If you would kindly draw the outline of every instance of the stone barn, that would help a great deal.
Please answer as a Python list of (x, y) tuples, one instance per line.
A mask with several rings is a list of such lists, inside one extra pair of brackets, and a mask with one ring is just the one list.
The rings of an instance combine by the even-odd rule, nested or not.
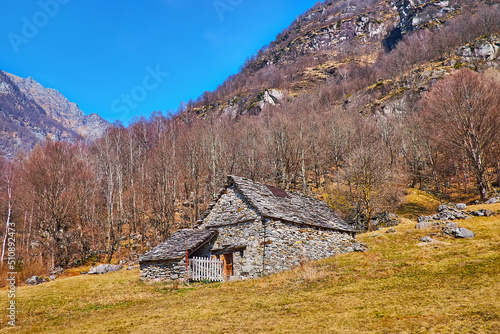
[(229, 176), (225, 186), (219, 193), (216, 199), (203, 214), (195, 229), (179, 230), (168, 240), (140, 258), (141, 276), (143, 280), (159, 278), (178, 279), (187, 279), (189, 262), (196, 258), (209, 259), (219, 259), (221, 264), (223, 280), (254, 278), (292, 268), (305, 261), (330, 257), (336, 254), (353, 251), (356, 247), (355, 230), (334, 214), (332, 210), (323, 202), (300, 193), (290, 192), (270, 186), (258, 183), (246, 178)]

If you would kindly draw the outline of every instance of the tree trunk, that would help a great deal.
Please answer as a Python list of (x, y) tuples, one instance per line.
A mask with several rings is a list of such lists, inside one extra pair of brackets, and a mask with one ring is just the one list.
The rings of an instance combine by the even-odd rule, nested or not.
[(5, 250), (8, 238), (8, 234), (10, 223), (12, 208), (12, 191), (11, 186), (9, 181), (7, 192), (8, 192), (8, 211), (6, 225), (5, 234), (3, 242), (1, 258), (1, 265), (0, 267), (3, 268), (5, 252)]

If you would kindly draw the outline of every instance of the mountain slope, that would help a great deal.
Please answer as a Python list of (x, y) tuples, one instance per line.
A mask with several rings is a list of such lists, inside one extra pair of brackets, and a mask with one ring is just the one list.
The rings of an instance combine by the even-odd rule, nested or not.
[[(500, 304), (497, 297), (500, 289), (500, 242), (500, 227), (497, 216), (476, 218), (460, 221), (459, 225), (477, 232), (474, 239), (454, 239), (435, 229), (415, 229), (415, 221), (406, 221), (387, 234), (388, 229), (357, 236), (371, 248), (368, 252), (343, 254), (329, 259), (302, 265), (295, 270), (260, 279), (222, 284), (191, 284), (187, 286), (175, 283), (142, 284), (138, 281), (139, 270), (125, 270), (105, 275), (80, 275), (80, 271), (88, 271), (89, 267), (73, 269), (66, 275), (75, 277), (61, 278), (38, 286), (18, 288), (18, 303), (23, 306), (18, 315), (18, 326), (11, 333), (63, 333), (88, 332), (91, 327), (93, 333), (164, 333), (167, 327), (169, 333), (472, 333), (498, 333), (500, 329)], [(470, 210), (486, 209), (496, 211), (500, 209), (500, 205), (484, 205)], [(433, 242), (425, 244), (419, 241), (433, 232)], [(0, 291), (1, 298), (7, 298), (7, 290)]]
[[(371, 108), (375, 100), (353, 101), (352, 94), (356, 98), (372, 85), (388, 80), (400, 82), (403, 75), (409, 76), (416, 67), (441, 61), (453, 71), (455, 65), (476, 68), (476, 61), (484, 59), (481, 49), (466, 60), (457, 59), (458, 48), (465, 48), (477, 38), (500, 32), (500, 4), (496, 1), (465, 1), (459, 0), (441, 1), (433, 0), (345, 1), (341, 0), (320, 3), (301, 16), (256, 55), (249, 59), (239, 73), (230, 77), (215, 92), (207, 92), (195, 102), (188, 103), (186, 109), (203, 117), (218, 115), (234, 118), (244, 115), (256, 115), (269, 106), (263, 97), (267, 91), (277, 90), (282, 93), (279, 102), (316, 91), (327, 91), (338, 103), (360, 111)], [(491, 67), (497, 67), (496, 42), (489, 44), (487, 53), (493, 55), (481, 70)], [(396, 96), (400, 88), (394, 84), (386, 95)], [(433, 81), (428, 81), (424, 91), (428, 90)]]
[(11, 156), (20, 149), (28, 151), (38, 142), (48, 137), (54, 140), (73, 141), (79, 138), (95, 139), (104, 133), (109, 123), (96, 114), (86, 116), (75, 103), (69, 102), (61, 93), (56, 90), (44, 87), (32, 78), (24, 79), (0, 70), (0, 148), (7, 156)]

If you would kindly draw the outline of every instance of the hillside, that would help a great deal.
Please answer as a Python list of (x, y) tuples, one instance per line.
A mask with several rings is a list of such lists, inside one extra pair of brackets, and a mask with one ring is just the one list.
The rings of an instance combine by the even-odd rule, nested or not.
[[(298, 191), (323, 201), (341, 218), (361, 231), (377, 228), (379, 222), (395, 211), (406, 219), (429, 213), (426, 203), (459, 202), (469, 205), (497, 200), (500, 187), (500, 1), (409, 1), (403, 0), (369, 1), (323, 1), (300, 17), (273, 42), (249, 60), (237, 75), (231, 77), (214, 92), (207, 92), (196, 101), (188, 101), (179, 113), (166, 115), (156, 112), (148, 118), (137, 119), (127, 127), (113, 126), (94, 142), (74, 140), (102, 121), (97, 115), (83, 116), (80, 110), (53, 90), (43, 88), (31, 79), (23, 79), (0, 72), (0, 133), (7, 153), (20, 149), (31, 152), (19, 159), (0, 161), (0, 221), (12, 221), (19, 227), (16, 238), (20, 273), (25, 279), (35, 275), (46, 275), (56, 266), (68, 267), (95, 261), (136, 261), (140, 255), (163, 242), (179, 229), (193, 228), (231, 174), (288, 191)], [(410, 248), (413, 236), (402, 233), (398, 243)], [(384, 255), (376, 259), (381, 271), (387, 270)], [(32, 146), (47, 137), (59, 140), (45, 142), (31, 150)], [(424, 192), (428, 197), (413, 201), (407, 199)], [(452, 252), (434, 260), (451, 261)], [(1, 237), (6, 235), (4, 227), (0, 227)]]
[[(18, 288), (17, 302), (19, 306), (18, 325), (8, 333), (201, 333), (494, 333), (500, 332), (500, 305), (497, 296), (500, 292), (500, 226), (498, 216), (461, 220), (459, 225), (477, 232), (474, 239), (455, 239), (441, 234), (439, 230), (415, 230), (415, 221), (407, 220), (390, 234), (386, 229), (357, 236), (359, 240), (369, 245), (370, 250), (364, 253), (345, 254), (299, 267), (293, 271), (255, 280), (222, 284), (195, 284), (188, 286), (139, 283), (137, 270), (125, 270), (103, 276), (81, 276), (76, 273), (89, 267), (76, 269), (68, 275), (77, 275), (37, 286)], [(420, 238), (437, 232), (436, 243), (422, 244)], [(483, 208), (495, 211), (500, 210), (500, 204), (470, 207), (471, 211)], [(5, 300), (6, 291), (2, 290), (0, 296)], [(3, 317), (1, 326), (6, 325)]]
[(26, 79), (4, 72), (0, 70), (0, 150), (10, 157), (18, 150), (30, 151), (35, 144), (47, 138), (58, 141), (66, 141), (73, 142), (78, 138), (94, 139), (103, 134), (109, 123), (96, 114), (86, 116), (75, 103), (71, 103), (57, 90), (46, 88), (31, 78)]
[[(321, 3), (299, 17), (272, 42), (247, 61), (238, 74), (230, 77), (216, 91), (204, 93), (196, 102), (190, 101), (184, 108), (205, 118), (219, 115), (225, 118), (236, 119), (244, 115), (255, 115), (277, 103), (303, 96), (315, 99), (314, 94), (325, 91), (336, 104), (353, 111), (367, 111), (387, 113), (412, 111), (406, 103), (419, 98), (421, 93), (429, 90), (436, 79), (461, 67), (469, 67), (475, 69), (500, 68), (498, 52), (500, 46), (498, 36), (490, 37), (494, 33), (500, 33), (500, 9), (497, 1), (439, 1), (435, 0), (347, 1), (340, 0)], [(373, 84), (383, 92), (383, 96), (371, 95)], [(414, 82), (420, 80), (418, 87), (410, 87)], [(272, 96), (275, 103), (269, 103), (268, 95)], [(464, 52), (472, 47), (477, 52)], [(273, 95), (277, 90), (280, 95)]]

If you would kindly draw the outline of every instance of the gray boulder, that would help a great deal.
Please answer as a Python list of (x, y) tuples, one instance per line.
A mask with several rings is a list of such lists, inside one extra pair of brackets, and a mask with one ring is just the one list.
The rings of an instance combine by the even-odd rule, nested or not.
[(420, 217), (419, 216), (417, 220), (420, 224), (420, 222), (427, 222), (431, 220), (431, 217), (429, 216), (421, 216)]
[(123, 266), (119, 265), (102, 264), (91, 268), (90, 269), (88, 273), (89, 274), (96, 274), (100, 275), (101, 274), (105, 274), (111, 272), (119, 271), (119, 270), (123, 269)]
[(433, 242), (433, 239), (431, 237), (427, 236), (425, 237), (424, 237), (419, 241), (429, 243)]
[(443, 228), (446, 229), (454, 229), (458, 228), (458, 224), (455, 222), (446, 222)]
[(490, 217), (494, 215), (495, 213), (492, 211), (484, 209), (479, 209), (481, 210), (473, 211), (469, 212), (470, 215), (478, 217)]
[(445, 211), (450, 209), (450, 207), (446, 205), (440, 205), (437, 210), (439, 212)]
[(460, 227), (459, 228), (453, 229), (451, 229), (447, 231), (444, 232), (447, 234), (453, 236), (456, 238), (473, 238), (475, 237), (475, 233), (467, 229)]
[(496, 197), (492, 198), (485, 202), (485, 204), (495, 204), (499, 202), (500, 202), (500, 197)]
[(467, 209), (467, 205), (463, 203), (460, 203), (456, 204), (456, 209), (459, 210), (465, 210)]
[(37, 276), (32, 276), (32, 277), (27, 280), (26, 279), (26, 284), (31, 286), (40, 284), (44, 282), (43, 279)]
[(56, 280), (57, 277), (55, 275), (51, 275), (49, 278), (50, 281)]

